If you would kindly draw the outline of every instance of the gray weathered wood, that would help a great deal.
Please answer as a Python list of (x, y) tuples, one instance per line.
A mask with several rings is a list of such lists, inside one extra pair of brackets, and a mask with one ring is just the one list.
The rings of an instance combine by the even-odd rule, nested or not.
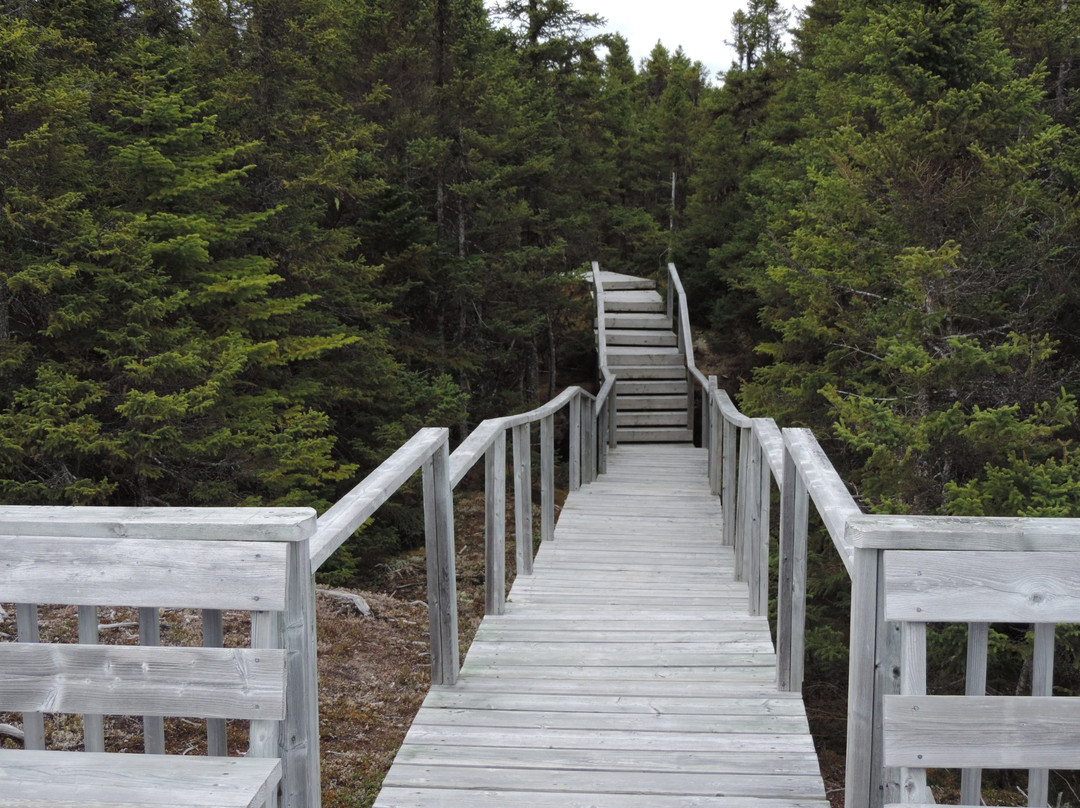
[[(149, 754), (165, 754), (164, 722), (161, 716), (148, 712), (143, 719), (144, 753)], [(139, 638), (141, 646), (150, 647), (160, 646), (160, 620), (159, 609), (152, 607), (142, 607), (138, 609), (139, 619)]]
[(851, 517), (847, 528), (848, 542), (854, 546), (890, 549), (1037, 552), (1080, 552), (1080, 544), (1076, 540), (1076, 520), (1065, 518), (914, 516), (904, 515), (866, 515)]
[[(459, 669), (458, 622), (452, 492), (449, 482), (449, 453), (445, 444), (424, 467), (425, 511), (429, 612), (431, 643), (431, 680), (433, 684), (453, 684), (457, 679)], [(519, 429), (529, 430), (527, 426), (515, 427), (515, 465), (517, 461), (517, 435)]]
[(313, 570), (317, 570), (335, 550), (339, 547), (394, 493), (427, 461), (436, 450), (448, 440), (448, 431), (444, 428), (428, 428), (420, 430), (388, 459), (323, 514), (318, 520), (317, 528), (310, 541)]
[(580, 488), (582, 481), (582, 475), (581, 460), (582, 456), (581, 423), (582, 418), (581, 407), (581, 398), (575, 397), (569, 405), (569, 491), (575, 491)]
[(723, 519), (722, 541), (724, 545), (734, 546), (737, 527), (737, 455), (738, 427), (724, 416), (723, 420), (721, 475), (721, 496)]
[[(88, 752), (105, 752), (104, 731), (104, 716), (100, 713), (84, 713), (82, 717), (83, 725), (84, 750)], [(98, 620), (98, 608), (94, 606), (83, 605), (78, 607), (78, 625), (79, 643), (85, 645), (96, 645), (99, 639)], [(40, 711), (46, 711), (43, 706)], [(29, 709), (37, 710), (37, 707)]]
[(827, 808), (799, 698), (775, 692), (775, 662), (766, 618), (747, 616), (747, 587), (732, 582), (732, 550), (716, 543), (721, 505), (709, 490), (706, 451), (684, 447), (622, 447), (611, 455), (609, 473), (569, 496), (560, 514), (555, 541), (543, 543), (537, 555), (535, 576), (515, 580), (504, 617), (485, 617), (455, 687), (434, 687), (410, 730), (376, 806), (400, 806), (403, 798), (416, 807), (492, 805), (627, 808), (736, 808)]
[(782, 434), (805, 486), (850, 576), (854, 579), (853, 566), (853, 545), (847, 526), (849, 520), (862, 513), (841, 479), (810, 430), (804, 429), (783, 429)]
[(4, 779), (3, 803), (21, 808), (113, 808), (164, 808), (168, 806), (189, 806), (193, 808), (257, 808), (263, 804), (281, 777), (281, 764), (277, 759), (192, 757), (175, 755), (167, 757), (58, 751), (37, 752), (1, 749), (0, 766)]
[(754, 548), (751, 561), (752, 571), (750, 582), (751, 588), (751, 615), (767, 615), (769, 598), (769, 574), (772, 474), (765, 455), (765, 447), (758, 445), (761, 456), (759, 464), (758, 501), (759, 505), (758, 534), (754, 539)]
[(754, 470), (751, 447), (753, 441), (752, 427), (739, 427), (738, 450), (738, 473), (735, 504), (736, 518), (736, 525), (734, 537), (735, 563), (735, 572), (736, 580), (746, 581), (749, 556), (748, 543), (756, 513), (756, 504), (753, 500), (753, 486), (757, 476)]
[[(285, 808), (318, 808), (321, 804), (321, 789), (318, 709), (318, 682), (316, 661), (315, 590), (310, 542), (305, 540), (289, 543), (286, 607), (283, 615), (280, 645), (286, 652), (286, 713), (280, 736), (282, 764), (282, 803)], [(442, 446), (445, 453), (446, 431), (442, 430), (444, 437)]]
[(81, 506), (8, 506), (0, 506), (0, 536), (48, 536), (52, 537), (165, 540), (179, 539), (209, 541), (219, 540), (288, 542), (307, 537), (315, 530), (315, 510), (308, 508), (215, 508), (169, 507), (152, 508)]
[(792, 677), (792, 660), (799, 642), (793, 624), (794, 607), (793, 598), (799, 597), (793, 587), (793, 566), (797, 528), (795, 506), (796, 498), (801, 492), (801, 483), (790, 454), (785, 449), (778, 544), (777, 623), (778, 689), (787, 693), (796, 689)]
[[(965, 694), (971, 696), (982, 696), (986, 695), (988, 640), (989, 624), (985, 622), (971, 622), (968, 627), (967, 654), (965, 681)], [(979, 804), (981, 795), (981, 768), (967, 768), (962, 771), (961, 802), (968, 804)]]
[(240, 609), (283, 608), (286, 544), (270, 545), (242, 541), (124, 540), (124, 555), (128, 563), (116, 564), (116, 539), (75, 539), (63, 537), (0, 536), (0, 565), (4, 570), (4, 596), (16, 602), (47, 603), (59, 597), (70, 605), (116, 605)]
[[(18, 603), (16, 607), (17, 631), (17, 641), (21, 643), (36, 643), (40, 642), (37, 608), (36, 604)], [(41, 712), (32, 712), (23, 713), (24, 749), (29, 750), (45, 750), (45, 734), (43, 716)]]
[[(1034, 625), (1034, 635), (1032, 669), (1032, 697), (1048, 697), (1052, 695), (1053, 685), (1055, 626), (1051, 623), (1039, 623)], [(1049, 770), (1044, 768), (1029, 769), (1028, 790), (1028, 806), (1048, 806), (1049, 784)]]
[(505, 431), (501, 431), (486, 453), (485, 468), (485, 613), (489, 615), (500, 615), (505, 613), (506, 570), (505, 565), (506, 552), (505, 539), (506, 499), (506, 444)]
[[(255, 719), (249, 721), (249, 746), (246, 757), (257, 758), (279, 758), (282, 750), (282, 725), (280, 721)], [(283, 612), (253, 612), (251, 618), (251, 648), (264, 650), (279, 648), (283, 641)], [(279, 808), (281, 788), (271, 788), (264, 808)], [(222, 737), (220, 741), (221, 746), (226, 746), (226, 738)], [(210, 719), (214, 721), (223, 721), (223, 719)], [(210, 754), (208, 741), (208, 754)]]
[(782, 484), (784, 472), (784, 445), (782, 433), (773, 420), (765, 418), (754, 418), (753, 423), (753, 429), (756, 440), (760, 444), (772, 476), (777, 483), (778, 487)]
[(57, 713), (138, 714), (165, 716), (283, 719), (284, 713), (284, 652), (188, 647), (120, 646), (47, 643), (0, 643), (0, 705), (12, 710)]
[(878, 790), (879, 771), (873, 765), (881, 746), (880, 739), (875, 737), (876, 683), (875, 671), (878, 642), (879, 589), (878, 582), (880, 559), (878, 550), (857, 549), (852, 560), (852, 600), (850, 624), (849, 677), (846, 763), (845, 776), (845, 805), (849, 808), (870, 808), (881, 803), (882, 796)]
[[(906, 696), (926, 697), (926, 624), (919, 622), (905, 622), (902, 628), (901, 694)], [(900, 776), (903, 801), (907, 803), (930, 803), (934, 801), (927, 788), (925, 766), (903, 767)]]
[(884, 701), (885, 719), (888, 734), (887, 759), (893, 765), (956, 768), (979, 766), (986, 768), (1077, 768), (1076, 750), (1080, 744), (1080, 699), (1064, 697), (958, 696), (889, 696)]
[[(207, 609), (202, 611), (202, 643), (204, 647), (213, 648), (219, 648), (223, 646), (224, 640), (224, 632), (223, 615), (221, 611)], [(207, 755), (212, 756), (227, 756), (227, 729), (225, 719), (215, 718), (208, 718), (207, 723)]]
[(554, 537), (555, 523), (554, 432), (554, 416), (550, 416), (540, 421), (541, 467), (541, 477), (540, 481), (541, 493), (541, 542), (549, 541)]
[(1074, 583), (1080, 579), (1080, 554), (1051, 552), (1037, 553), (934, 551), (886, 551), (886, 583), (888, 590), (888, 620), (1023, 622), (1041, 623), (1072, 622), (1080, 613), (1080, 596)]
[(530, 428), (527, 423), (513, 428), (514, 486), (516, 564), (518, 575), (533, 575), (532, 501)]

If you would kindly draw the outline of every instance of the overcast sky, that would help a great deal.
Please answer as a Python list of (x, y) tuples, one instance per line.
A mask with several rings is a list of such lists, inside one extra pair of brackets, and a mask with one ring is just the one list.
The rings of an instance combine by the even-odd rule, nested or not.
[[(671, 52), (681, 45), (689, 58), (704, 63), (713, 74), (727, 70), (735, 58), (734, 51), (724, 43), (731, 38), (731, 19), (735, 11), (746, 6), (745, 0), (574, 0), (573, 5), (578, 12), (597, 14), (607, 19), (607, 30), (622, 33), (628, 41), (636, 63), (648, 55), (659, 39)], [(785, 0), (784, 5), (790, 9), (803, 4)]]

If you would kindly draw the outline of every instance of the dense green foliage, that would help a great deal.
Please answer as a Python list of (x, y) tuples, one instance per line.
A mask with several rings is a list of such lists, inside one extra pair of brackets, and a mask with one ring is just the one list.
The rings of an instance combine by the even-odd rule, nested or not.
[[(775, 0), (752, 0), (731, 21), (737, 63), (714, 85), (699, 62), (660, 46), (635, 66), (625, 41), (564, 0), (506, 0), (489, 11), (480, 0), (89, 0), (54, 2), (5, 3), (0, 22), (0, 490), (7, 502), (168, 504), (327, 503), (422, 424), (450, 424), (461, 432), (483, 417), (526, 405), (559, 384), (560, 366), (588, 375), (588, 312), (572, 303), (573, 275), (591, 258), (610, 268), (649, 275), (672, 259), (681, 267), (699, 323), (723, 353), (744, 410), (815, 428), (866, 506), (880, 511), (1080, 516), (1080, 463), (1074, 450), (1080, 334), (1076, 331), (1080, 84), (1080, 10), (1056, 0), (813, 0), (794, 23), (793, 44), (785, 45), (786, 14)], [(390, 521), (371, 539), (392, 546), (409, 525)]]

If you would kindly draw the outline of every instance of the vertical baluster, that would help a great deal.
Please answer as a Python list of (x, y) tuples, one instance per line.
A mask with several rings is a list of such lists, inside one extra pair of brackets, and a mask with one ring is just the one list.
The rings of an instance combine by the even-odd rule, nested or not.
[(516, 561), (518, 575), (531, 575), (533, 570), (531, 456), (530, 435), (530, 425), (526, 423), (513, 427), (515, 519)]
[[(138, 608), (139, 624), (139, 634), (140, 644), (146, 646), (160, 646), (160, 618), (159, 609), (152, 607)], [(145, 754), (165, 754), (164, 724), (162, 716), (143, 716), (144, 750)]]
[(734, 545), (737, 521), (736, 492), (737, 476), (736, 472), (737, 456), (737, 427), (723, 417), (723, 436), (722, 445), (723, 451), (721, 469), (722, 476), (721, 481), (722, 494), (723, 544), (729, 546)]
[[(224, 640), (223, 613), (219, 610), (206, 609), (202, 611), (202, 641), (204, 647), (219, 648), (223, 646)], [(227, 756), (227, 729), (225, 719), (219, 718), (207, 719), (207, 755), (212, 756)], [(276, 647), (263, 645), (255, 646), (253, 637), (253, 647)]]
[[(249, 756), (265, 758), (279, 757), (281, 745), (281, 722), (269, 720), (251, 720), (249, 724)], [(251, 617), (251, 647), (272, 649), (282, 647), (282, 612), (252, 612)], [(204, 633), (203, 642), (205, 647), (220, 647), (209, 643), (216, 642), (216, 627), (213, 613), (207, 621), (207, 612), (216, 613), (219, 626), (222, 612), (215, 610), (205, 610), (203, 616)], [(281, 788), (280, 783), (267, 798), (264, 808), (277, 808), (280, 802), (279, 795)], [(224, 719), (209, 719), (208, 724), (208, 746), (220, 746), (226, 742), (223, 734), (219, 741), (215, 732), (212, 740), (210, 736), (210, 721), (221, 721), (224, 730)], [(226, 752), (210, 751), (209, 754), (222, 757)]]
[[(903, 622), (902, 629), (901, 694), (907, 696), (919, 696), (926, 695), (926, 624), (919, 622)], [(926, 768), (902, 768), (900, 776), (901, 788), (906, 803), (930, 803), (934, 801), (926, 785)]]
[[(989, 623), (969, 623), (968, 631), (965, 694), (971, 696), (984, 696), (986, 692), (988, 641)], [(962, 804), (981, 805), (981, 768), (971, 768), (962, 770), (961, 799)]]
[[(1048, 697), (1052, 695), (1055, 625), (1051, 623), (1034, 624), (1034, 637), (1032, 679), (1032, 696)], [(1028, 792), (1028, 806), (1048, 806), (1049, 771), (1045, 769), (1033, 769), (1029, 771)]]
[(569, 402), (569, 491), (579, 490), (581, 482), (581, 396), (576, 396)]
[(505, 553), (506, 485), (506, 431), (501, 429), (485, 454), (485, 613), (489, 615), (505, 615)]
[(764, 447), (759, 444), (757, 449), (760, 453), (758, 495), (760, 515), (758, 520), (759, 534), (754, 540), (754, 551), (752, 561), (754, 569), (753, 577), (755, 586), (751, 593), (752, 615), (764, 615), (768, 611), (770, 530), (771, 514), (771, 473)]
[[(38, 643), (40, 640), (37, 605), (33, 604), (16, 604), (17, 634), (17, 641), (27, 643)], [(44, 718), (42, 712), (25, 712), (23, 716), (24, 748), (30, 750), (45, 750), (45, 743)]]
[[(83, 721), (84, 749), (88, 752), (105, 752), (104, 733), (104, 716), (99, 714), (85, 714), (81, 717)], [(99, 642), (98, 619), (98, 607), (82, 605), (78, 607), (78, 626), (79, 644), (95, 645)]]
[(541, 458), (541, 541), (549, 541), (554, 538), (555, 518), (554, 446), (554, 415), (542, 419), (540, 423)]

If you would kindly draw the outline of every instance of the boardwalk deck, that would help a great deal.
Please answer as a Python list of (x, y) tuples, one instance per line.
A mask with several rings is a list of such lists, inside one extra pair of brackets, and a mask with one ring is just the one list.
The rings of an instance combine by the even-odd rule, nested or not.
[(432, 688), (384, 782), (377, 808), (828, 808), (800, 696), (775, 689), (775, 658), (766, 619), (747, 615), (748, 588), (733, 580), (733, 553), (719, 544), (719, 501), (709, 494), (704, 452), (685, 445), (630, 445), (611, 451), (607, 475), (568, 497), (552, 540), (538, 551), (533, 577), (519, 577), (509, 594), (505, 616), (485, 618), (466, 659), (457, 686)]

